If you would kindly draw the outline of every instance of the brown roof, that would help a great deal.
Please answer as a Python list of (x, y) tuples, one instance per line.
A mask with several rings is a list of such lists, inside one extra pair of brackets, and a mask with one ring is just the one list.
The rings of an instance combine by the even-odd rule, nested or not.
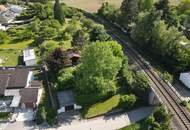
[(20, 90), (21, 100), (20, 101), (21, 103), (25, 103), (29, 102), (36, 103), (38, 98), (38, 96), (39, 88), (34, 88), (26, 87), (28, 88), (24, 88)]
[(35, 80), (34, 80), (30, 82), (30, 86), (28, 87), (35, 88), (41, 88), (42, 86), (42, 82)]
[[(11, 89), (18, 88), (22, 88), (26, 87), (27, 80), (29, 72), (29, 69), (24, 68), (21, 68), (17, 69), (1, 69), (0, 71), (0, 75), (9, 75), (9, 80), (8, 84), (6, 88)], [(3, 77), (0, 77), (0, 79), (1, 81)]]

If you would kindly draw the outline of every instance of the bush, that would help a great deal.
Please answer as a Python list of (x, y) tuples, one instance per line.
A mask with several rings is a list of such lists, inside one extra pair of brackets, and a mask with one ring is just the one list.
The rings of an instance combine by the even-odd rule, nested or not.
[(122, 106), (126, 109), (131, 109), (133, 107), (137, 100), (137, 97), (135, 95), (131, 94), (129, 95), (124, 95), (120, 98), (120, 102), (121, 106)]
[(57, 124), (58, 123), (57, 120), (57, 111), (55, 109), (51, 108), (47, 108), (46, 113), (47, 111), (46, 117), (46, 121), (47, 119), (48, 124), (52, 126)]
[(45, 114), (45, 109), (44, 105), (40, 104), (38, 107), (36, 114), (36, 116), (35, 120), (37, 124), (42, 124), (45, 120), (46, 114), (45, 116), (46, 112)]
[(0, 119), (5, 120), (7, 120), (10, 116), (10, 112), (0, 112)]
[(75, 68), (71, 67), (70, 68), (62, 69), (63, 70), (59, 71), (58, 80), (58, 85), (56, 89), (59, 91), (61, 90), (72, 89), (73, 89), (75, 85), (74, 84), (74, 78), (73, 74), (75, 70)]
[(164, 79), (165, 80), (171, 83), (173, 82), (173, 75), (172, 75), (166, 71), (165, 71), (162, 76)]

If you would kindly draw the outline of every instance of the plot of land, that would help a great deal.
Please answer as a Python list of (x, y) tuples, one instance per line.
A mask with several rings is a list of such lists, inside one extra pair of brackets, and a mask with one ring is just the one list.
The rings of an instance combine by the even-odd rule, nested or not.
[(111, 4), (112, 4), (119, 8), (121, 4), (122, 0), (63, 0), (61, 1), (65, 3), (69, 6), (79, 8), (85, 10), (89, 12), (95, 12), (101, 7), (102, 3), (107, 1), (108, 2)]
[(19, 57), (20, 56), (22, 52), (19, 50), (0, 50), (0, 66), (14, 66), (18, 65), (20, 60)]

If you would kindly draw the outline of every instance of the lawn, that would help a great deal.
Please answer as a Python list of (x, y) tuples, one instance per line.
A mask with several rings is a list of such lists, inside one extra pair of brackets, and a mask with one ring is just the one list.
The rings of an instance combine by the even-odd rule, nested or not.
[(2, 61), (4, 62), (0, 64), (0, 66), (14, 66), (18, 65), (20, 60), (19, 61), (19, 56), (23, 53), (19, 50), (0, 50), (0, 59), (2, 60), (1, 63)]
[(93, 105), (87, 109), (85, 114), (84, 115), (85, 118), (90, 118), (98, 116), (106, 113), (117, 107), (119, 104), (121, 95), (117, 94), (119, 95), (116, 95), (103, 102), (98, 103)]
[(85, 10), (89, 12), (96, 12), (101, 6), (103, 4), (101, 3), (105, 1), (109, 2), (109, 3), (114, 5), (119, 8), (121, 4), (122, 0), (61, 0), (69, 6), (79, 8)]
[(135, 123), (129, 126), (125, 127), (119, 130), (147, 130), (147, 126), (145, 120), (141, 120), (141, 121)]
[(34, 40), (29, 39), (31, 40), (26, 40), (18, 42), (9, 41), (8, 43), (2, 44), (1, 43), (0, 48), (9, 49), (23, 49), (31, 45), (33, 41)]

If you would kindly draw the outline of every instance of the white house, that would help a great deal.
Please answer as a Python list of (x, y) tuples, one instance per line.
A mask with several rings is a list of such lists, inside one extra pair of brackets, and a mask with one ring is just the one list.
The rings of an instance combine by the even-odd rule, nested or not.
[(186, 87), (190, 88), (190, 72), (183, 72), (185, 73), (181, 73), (179, 79)]
[(26, 66), (31, 66), (36, 65), (36, 59), (35, 52), (33, 48), (26, 48), (28, 49), (24, 49), (23, 54), (23, 59), (25, 63)]

